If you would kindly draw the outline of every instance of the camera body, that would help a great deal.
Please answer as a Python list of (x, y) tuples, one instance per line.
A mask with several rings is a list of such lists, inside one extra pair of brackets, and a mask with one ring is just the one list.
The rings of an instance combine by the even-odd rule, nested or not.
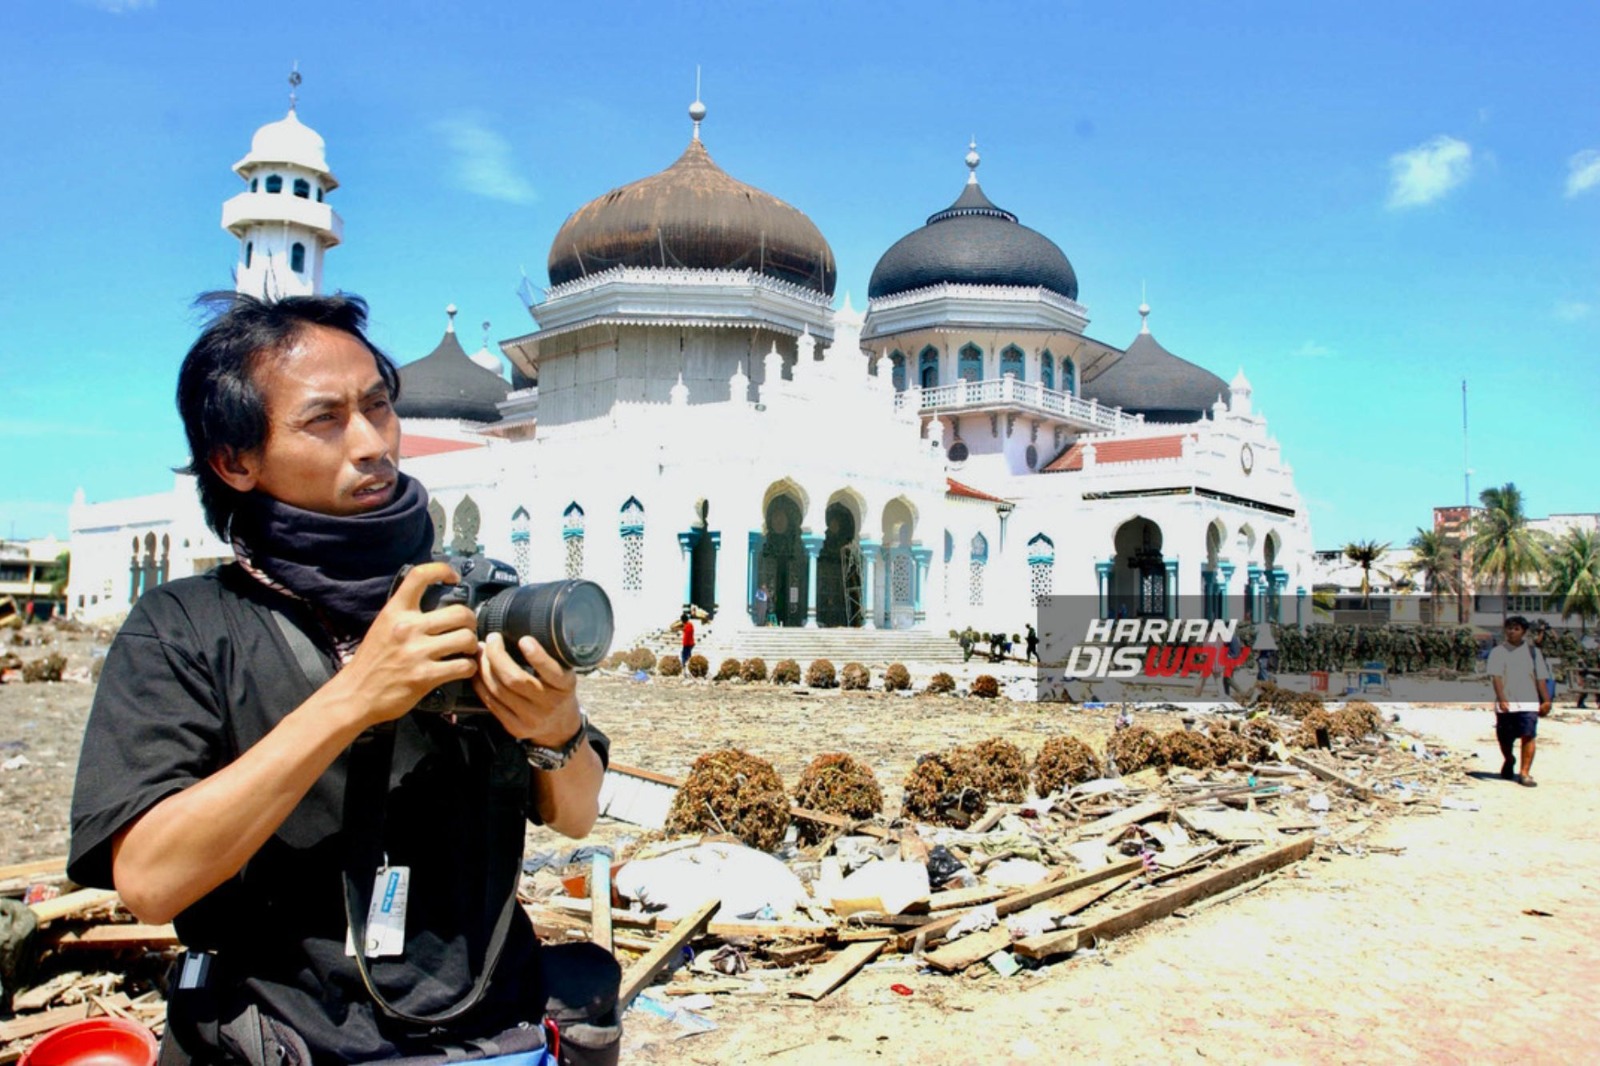
[[(531, 636), (563, 667), (585, 673), (595, 668), (608, 654), (615, 628), (609, 598), (597, 583), (579, 579), (522, 585), (516, 568), (480, 553), (469, 555), (438, 554), (435, 560), (449, 563), (461, 579), (456, 585), (432, 585), (425, 590), (420, 603), (424, 612), (459, 603), (475, 611), (479, 641), (496, 632), (502, 633), (508, 654), (520, 667), (530, 668), (517, 646), (522, 636)], [(467, 713), (487, 711), (468, 680), (451, 682), (431, 691), (415, 706), (417, 710), (434, 713)], [(397, 586), (409, 567), (396, 576)]]

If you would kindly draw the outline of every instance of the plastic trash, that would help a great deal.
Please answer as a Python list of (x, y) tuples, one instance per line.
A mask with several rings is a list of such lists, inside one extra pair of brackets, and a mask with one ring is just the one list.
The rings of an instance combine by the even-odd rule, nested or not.
[(835, 913), (842, 917), (859, 912), (870, 911), (891, 915), (901, 914), (915, 902), (927, 899), (930, 893), (928, 870), (921, 862), (898, 860), (880, 860), (868, 864), (842, 880), (833, 890), (832, 907)]
[(930, 887), (937, 888), (942, 886), (959, 871), (963, 869), (962, 863), (943, 845), (936, 845), (928, 851), (927, 865)]
[(1328, 797), (1325, 793), (1319, 792), (1309, 796), (1307, 800), (1307, 805), (1309, 810), (1317, 812), (1326, 812), (1330, 810), (1330, 801)]
[(768, 908), (776, 915), (792, 914), (809, 898), (804, 885), (782, 862), (763, 852), (727, 841), (697, 845), (652, 858), (634, 859), (616, 871), (613, 887), (624, 899), (633, 900), (669, 919), (684, 917), (713, 897), (722, 900), (721, 913), (732, 918), (749, 918)]
[(995, 906), (991, 903), (972, 909), (950, 928), (945, 938), (952, 941), (964, 935), (989, 929), (998, 924), (999, 919)]

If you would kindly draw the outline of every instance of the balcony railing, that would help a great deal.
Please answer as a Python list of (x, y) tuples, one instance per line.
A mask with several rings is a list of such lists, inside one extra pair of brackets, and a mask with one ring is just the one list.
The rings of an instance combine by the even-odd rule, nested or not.
[(1041, 413), (1054, 418), (1099, 429), (1118, 430), (1134, 427), (1142, 422), (1142, 417), (1125, 414), (1118, 408), (1103, 407), (1097, 401), (1046, 388), (1038, 382), (1021, 382), (1009, 374), (1002, 378), (977, 381), (961, 381), (928, 389), (912, 387), (896, 395), (897, 410), (911, 405), (922, 414), (991, 408), (1010, 408)]

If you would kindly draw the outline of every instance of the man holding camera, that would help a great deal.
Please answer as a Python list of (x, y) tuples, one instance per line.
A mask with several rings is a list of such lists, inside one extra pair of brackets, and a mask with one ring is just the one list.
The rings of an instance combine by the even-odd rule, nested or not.
[[(392, 406), (399, 384), (396, 367), (364, 337), (365, 303), (341, 296), (262, 301), (232, 293), (208, 298), (222, 307), (184, 359), (177, 395), (207, 522), (236, 549), (235, 563), (146, 592), (109, 649), (85, 736), (73, 804), (70, 875), (81, 884), (114, 887), (143, 922), (174, 922), (189, 951), (173, 974), (162, 1063), (484, 1059), (537, 1050), (551, 992), (594, 1006), (615, 983), (615, 961), (580, 958), (599, 990), (571, 992), (515, 900), (528, 819), (582, 837), (594, 823), (608, 745), (580, 711), (576, 676), (529, 636), (510, 649), (498, 632), (479, 642), (475, 611), (460, 603), (424, 610), (429, 587), (459, 580), (449, 565), (434, 561), (426, 492), (397, 469), (402, 428)], [(483, 713), (412, 713), (419, 700), (441, 686), (469, 682)]]

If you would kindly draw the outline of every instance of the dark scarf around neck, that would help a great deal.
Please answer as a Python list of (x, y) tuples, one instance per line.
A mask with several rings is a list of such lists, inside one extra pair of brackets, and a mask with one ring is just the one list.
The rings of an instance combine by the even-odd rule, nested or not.
[(381, 509), (353, 516), (332, 516), (301, 509), (255, 491), (249, 494), (233, 516), (231, 533), (253, 567), (324, 614), (334, 626), (354, 636), (364, 634), (388, 598), (394, 578), (402, 566), (430, 561), (433, 543), (433, 523), (428, 513), (428, 493), (417, 480), (399, 473), (393, 498)]

